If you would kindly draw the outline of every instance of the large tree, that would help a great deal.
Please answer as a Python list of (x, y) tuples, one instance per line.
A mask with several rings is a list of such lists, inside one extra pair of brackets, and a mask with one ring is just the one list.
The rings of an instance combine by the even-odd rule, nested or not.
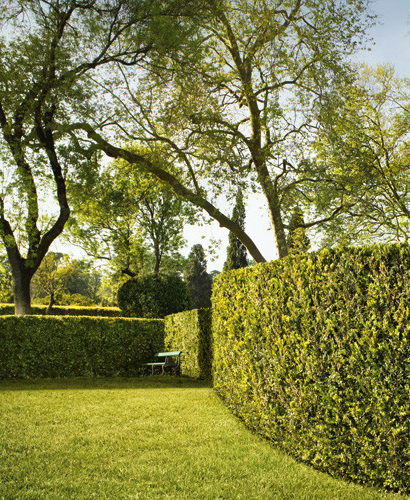
[(73, 166), (79, 166), (80, 160), (72, 146), (70, 138), (59, 133), (58, 123), (66, 123), (81, 118), (96, 119), (102, 102), (94, 87), (94, 78), (101, 67), (105, 68), (110, 64), (134, 66), (154, 48), (162, 50), (166, 40), (158, 36), (157, 29), (161, 30), (163, 19), (174, 19), (174, 2), (170, 2), (164, 7), (161, 1), (143, 0), (136, 3), (122, 0), (9, 0), (6, 7), (0, 10), (0, 19), (3, 35), (0, 41), (0, 114), (2, 171), (5, 179), (4, 188), (0, 195), (0, 236), (6, 249), (12, 272), (16, 315), (30, 313), (30, 282), (53, 241), (61, 234), (70, 214), (65, 180)]
[[(287, 255), (286, 228), (295, 205), (309, 203), (312, 186), (331, 182), (325, 170), (313, 172), (307, 167), (306, 146), (334, 92), (352, 79), (352, 73), (346, 62), (346, 57), (356, 50), (370, 21), (366, 14), (367, 1), (361, 0), (244, 0), (237, 3), (220, 0), (216, 2), (204, 1), (200, 17), (191, 16), (190, 22), (194, 28), (190, 42), (165, 57), (152, 58), (137, 73), (121, 68), (114, 86), (104, 88), (110, 93), (117, 112), (117, 123), (123, 143), (114, 143), (91, 122), (72, 124), (67, 130), (85, 130), (89, 140), (111, 157), (121, 157), (138, 168), (150, 172), (180, 195), (205, 211), (240, 239), (257, 262), (264, 260), (256, 245), (241, 227), (218, 209), (215, 201), (220, 194), (229, 194), (229, 184), (236, 189), (238, 182), (249, 184), (265, 196), (279, 257)], [(144, 143), (153, 150), (159, 144), (167, 160), (180, 168), (172, 171), (165, 167), (156, 165), (147, 154), (136, 154), (122, 145), (130, 139)], [(304, 224), (311, 227), (334, 219), (345, 209), (344, 199), (334, 190), (334, 197), (327, 200), (325, 213), (318, 219), (313, 218)]]
[[(354, 85), (348, 86), (333, 96), (333, 103), (328, 108), (321, 121), (322, 125), (314, 148), (315, 154), (312, 166), (319, 164), (325, 167), (333, 182), (326, 195), (336, 191), (344, 196), (346, 209), (342, 219), (330, 222), (324, 228), (324, 243), (329, 244), (337, 242), (350, 243), (380, 241), (409, 241), (410, 237), (410, 87), (409, 80), (395, 77), (393, 68), (384, 65), (374, 68), (364, 66), (357, 71), (358, 78)], [(316, 192), (317, 211), (322, 210), (321, 199), (325, 199), (325, 192)]]
[[(303, 186), (319, 179), (306, 178), (301, 156), (296, 154), (317, 117), (315, 111), (326, 104), (327, 96), (350, 75), (343, 58), (354, 50), (367, 25), (365, 0), (246, 0), (236, 3), (220, 0), (206, 0), (202, 2), (149, 0), (137, 2), (122, 0), (10, 0), (8, 8), (1, 11), (1, 20), (8, 38), (1, 41), (0, 53), (3, 63), (0, 74), (0, 120), (4, 166), (14, 177), (0, 203), (0, 231), (12, 268), (16, 310), (18, 314), (30, 312), (30, 281), (53, 240), (61, 233), (70, 214), (65, 183), (70, 165), (79, 165), (79, 154), (90, 159), (98, 148), (113, 158), (121, 158), (143, 171), (151, 173), (181, 196), (206, 212), (240, 239), (257, 262), (264, 260), (256, 245), (241, 227), (217, 208), (215, 198), (239, 179), (257, 186), (265, 195), (280, 257), (287, 254), (285, 231), (287, 214), (297, 198), (304, 196)], [(40, 222), (45, 220), (39, 201), (45, 185), (52, 183), (57, 208), (43, 227)], [(323, 220), (332, 219), (342, 208), (341, 200), (332, 200)], [(15, 219), (10, 214), (6, 193), (20, 200)], [(126, 145), (135, 141), (144, 142), (151, 153), (136, 153)], [(165, 162), (158, 164), (152, 156), (159, 144)]]

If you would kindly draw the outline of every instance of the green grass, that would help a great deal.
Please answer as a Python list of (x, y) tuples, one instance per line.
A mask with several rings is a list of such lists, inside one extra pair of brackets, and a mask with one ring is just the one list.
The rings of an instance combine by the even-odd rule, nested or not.
[(23, 381), (0, 381), (0, 500), (34, 499), (66, 500), (177, 499), (192, 499), (369, 500), (398, 500), (410, 497), (387, 493), (339, 481), (293, 460), (250, 432), (228, 412), (209, 387), (204, 383), (164, 376), (155, 378)]

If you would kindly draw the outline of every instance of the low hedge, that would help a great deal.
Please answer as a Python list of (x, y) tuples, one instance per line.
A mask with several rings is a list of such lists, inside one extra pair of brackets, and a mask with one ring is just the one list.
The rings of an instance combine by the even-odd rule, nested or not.
[[(55, 306), (51, 309), (50, 316), (57, 316), (65, 315), (76, 316), (87, 316), (110, 317), (123, 317), (122, 313), (120, 309), (116, 307), (83, 306)], [(0, 304), (0, 316), (7, 315), (14, 315), (14, 304)], [(46, 305), (32, 305), (32, 315), (44, 315), (47, 307)]]
[(105, 318), (58, 316), (2, 316), (0, 320), (0, 378), (32, 378), (82, 376), (133, 376), (139, 373), (138, 363), (151, 359), (154, 353), (164, 348), (164, 320), (148, 320), (121, 318)]
[(188, 376), (208, 380), (212, 380), (212, 330), (211, 332), (212, 320), (211, 309), (196, 309), (167, 316), (165, 319), (165, 344), (167, 349), (172, 350), (183, 350), (182, 354), (181, 373)]
[(214, 387), (231, 408), (249, 426), (300, 459), (334, 475), (408, 493), (410, 488), (410, 247), (406, 245), (380, 246), (329, 250), (303, 257), (288, 257), (282, 260), (222, 274), (214, 282), (213, 305), (214, 370)]

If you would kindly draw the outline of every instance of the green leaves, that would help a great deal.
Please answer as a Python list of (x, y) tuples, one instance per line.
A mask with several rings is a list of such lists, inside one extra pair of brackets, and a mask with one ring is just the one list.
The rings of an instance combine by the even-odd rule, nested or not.
[(212, 366), (213, 354), (212, 331), (212, 309), (195, 309), (171, 315), (165, 317), (165, 344), (167, 349), (174, 350), (182, 350), (182, 357), (181, 370), (182, 375), (208, 380), (212, 380)]
[[(56, 306), (51, 310), (50, 314), (60, 316), (82, 316), (115, 317), (121, 317), (122, 314), (119, 308), (113, 307), (83, 306)], [(14, 306), (11, 304), (0, 304), (0, 316), (9, 315), (14, 315)], [(32, 306), (32, 315), (44, 315), (46, 310), (46, 306)]]
[[(151, 272), (159, 272), (176, 265), (181, 257), (178, 252), (186, 244), (182, 234), (184, 224), (195, 220), (194, 211), (182, 200), (148, 174), (140, 172), (123, 160), (116, 160), (108, 166), (98, 165), (98, 169), (90, 173), (89, 169), (82, 170), (76, 179), (70, 184), (74, 209), (74, 217), (70, 228), (71, 238), (87, 250), (89, 254), (109, 260), (110, 269), (118, 274), (125, 271), (130, 275)], [(141, 148), (135, 148), (136, 152), (143, 154), (150, 154), (157, 163), (161, 163), (161, 157)]]
[(163, 318), (167, 315), (186, 310), (191, 307), (191, 299), (186, 285), (179, 276), (171, 275), (152, 274), (134, 278), (125, 282), (120, 288), (118, 292), (118, 303), (124, 315), (142, 318)]
[(162, 350), (164, 345), (164, 328), (162, 320), (142, 320), (138, 319), (75, 317), (63, 316), (59, 317), (27, 316), (22, 317), (2, 316), (0, 320), (1, 327), (0, 338), (0, 378), (28, 378), (51, 377), (91, 376), (137, 375), (139, 371), (139, 363), (151, 358), (155, 352)]
[(333, 249), (303, 256), (292, 256), (277, 261), (223, 274), (215, 281), (213, 298), (214, 384), (217, 391), (238, 416), (254, 429), (296, 456), (333, 475), (407, 492), (410, 481), (408, 465), (410, 458), (409, 347), (410, 247), (406, 245), (381, 245), (372, 247)]
[(392, 67), (380, 66), (373, 68), (364, 66), (358, 69), (356, 81), (352, 84), (346, 86), (329, 98), (327, 108), (323, 110), (320, 133), (314, 146), (317, 164), (327, 168), (327, 173), (334, 181), (323, 191), (318, 184), (315, 203), (319, 213), (331, 197), (343, 196), (345, 207), (345, 216), (335, 225), (327, 225), (327, 243), (346, 241), (350, 243), (380, 241), (407, 241), (410, 221), (409, 174), (409, 142), (410, 138), (409, 115), (409, 88), (407, 80), (397, 78)]
[(212, 287), (212, 278), (208, 273), (204, 250), (201, 244), (197, 244), (192, 247), (186, 265), (184, 272), (184, 279), (187, 285), (192, 301), (193, 307), (197, 309), (210, 307), (211, 303)]

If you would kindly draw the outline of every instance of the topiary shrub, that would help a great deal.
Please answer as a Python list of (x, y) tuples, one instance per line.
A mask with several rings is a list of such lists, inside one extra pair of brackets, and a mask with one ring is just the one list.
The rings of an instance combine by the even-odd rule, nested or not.
[(118, 292), (118, 304), (124, 315), (142, 318), (163, 318), (167, 315), (177, 313), (191, 308), (191, 298), (187, 286), (178, 276), (153, 274), (134, 278), (124, 283), (120, 288)]

